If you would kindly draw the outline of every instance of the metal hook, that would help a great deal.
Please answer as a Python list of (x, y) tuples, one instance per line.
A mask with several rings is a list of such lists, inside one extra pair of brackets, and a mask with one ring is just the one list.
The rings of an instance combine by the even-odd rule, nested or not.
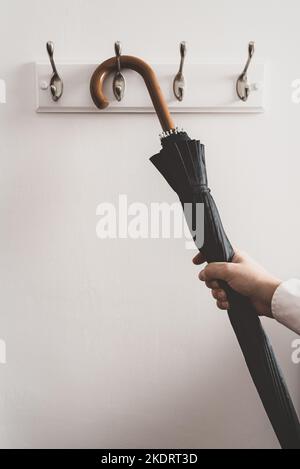
[(123, 98), (124, 96), (126, 83), (123, 75), (121, 72), (121, 44), (118, 40), (114, 45), (116, 57), (116, 60), (117, 70), (114, 77), (113, 84), (113, 91), (114, 95), (119, 103)]
[(239, 97), (242, 101), (246, 102), (248, 99), (250, 92), (251, 87), (250, 86), (248, 82), (247, 72), (251, 62), (253, 56), (255, 51), (255, 44), (254, 42), (250, 42), (248, 46), (248, 59), (244, 69), (242, 73), (239, 77), (236, 84), (236, 90)]
[(173, 91), (175, 96), (178, 101), (182, 101), (184, 96), (185, 86), (185, 81), (183, 73), (184, 59), (185, 61), (186, 51), (186, 41), (185, 43), (184, 41), (180, 43), (180, 52), (181, 58), (179, 70), (174, 79), (173, 84)]
[(63, 93), (63, 82), (57, 71), (53, 56), (54, 52), (54, 46), (53, 42), (49, 41), (48, 41), (46, 45), (47, 50), (52, 68), (53, 72), (52, 76), (50, 80), (50, 89), (52, 96), (53, 101), (58, 101), (61, 97)]

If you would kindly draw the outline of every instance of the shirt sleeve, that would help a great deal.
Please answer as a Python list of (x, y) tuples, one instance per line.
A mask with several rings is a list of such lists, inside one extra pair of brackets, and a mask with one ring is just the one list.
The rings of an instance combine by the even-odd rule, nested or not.
[(290, 329), (300, 335), (300, 280), (292, 279), (282, 283), (276, 290), (272, 299), (272, 312), (274, 317), (277, 321)]

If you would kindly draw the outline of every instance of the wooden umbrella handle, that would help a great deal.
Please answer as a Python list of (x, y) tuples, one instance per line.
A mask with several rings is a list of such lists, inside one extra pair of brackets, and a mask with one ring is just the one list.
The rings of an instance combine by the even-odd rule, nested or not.
[[(174, 123), (169, 111), (167, 103), (162, 92), (156, 75), (152, 68), (144, 61), (134, 56), (122, 56), (120, 58), (122, 70), (128, 68), (134, 70), (142, 76), (146, 85), (156, 112), (163, 130), (167, 131), (175, 128)], [(103, 91), (103, 84), (108, 75), (116, 70), (116, 58), (112, 57), (99, 65), (93, 74), (90, 81), (90, 90), (91, 96), (96, 106), (100, 109), (106, 108), (109, 104), (109, 102)]]

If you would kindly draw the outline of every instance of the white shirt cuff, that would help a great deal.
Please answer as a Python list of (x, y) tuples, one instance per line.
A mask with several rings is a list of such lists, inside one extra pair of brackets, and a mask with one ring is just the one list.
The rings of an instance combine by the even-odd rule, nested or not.
[(276, 290), (272, 299), (272, 312), (275, 319), (280, 323), (284, 325), (295, 332), (300, 335), (300, 280), (292, 279), (282, 283)]

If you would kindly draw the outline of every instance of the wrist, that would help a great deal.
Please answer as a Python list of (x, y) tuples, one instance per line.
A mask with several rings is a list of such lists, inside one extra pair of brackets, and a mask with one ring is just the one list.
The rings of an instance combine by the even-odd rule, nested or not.
[(266, 282), (263, 288), (264, 294), (264, 300), (266, 304), (266, 310), (269, 312), (265, 315), (268, 317), (274, 318), (272, 311), (272, 300), (275, 293), (279, 286), (281, 285), (282, 281), (276, 278), (271, 278), (266, 281)]

